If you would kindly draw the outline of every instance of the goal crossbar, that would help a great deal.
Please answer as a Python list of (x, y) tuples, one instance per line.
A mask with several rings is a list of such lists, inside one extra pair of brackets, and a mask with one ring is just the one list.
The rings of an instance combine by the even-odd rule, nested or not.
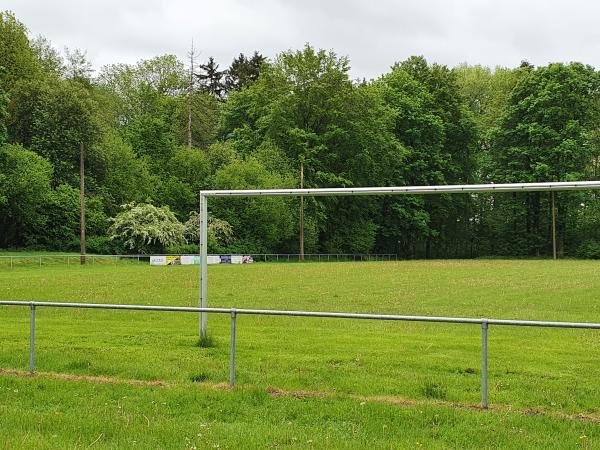
[(242, 197), (265, 196), (330, 196), (365, 195), (415, 195), (449, 193), (473, 193), (496, 192), (529, 192), (575, 190), (590, 189), (600, 189), (600, 181), (578, 181), (574, 182), (513, 183), (491, 184), (442, 185), (438, 186), (408, 186), (386, 187), (362, 187), (340, 188), (272, 189), (242, 190), (209, 190), (200, 192), (200, 196), (213, 197)]

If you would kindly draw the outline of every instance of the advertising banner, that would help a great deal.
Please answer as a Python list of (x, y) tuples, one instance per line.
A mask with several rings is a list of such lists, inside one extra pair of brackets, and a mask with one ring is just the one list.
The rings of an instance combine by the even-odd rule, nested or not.
[[(161, 255), (159, 256), (150, 256), (150, 265), (157, 266), (192, 265), (200, 265), (200, 255), (165, 256)], [(252, 256), (248, 255), (207, 255), (207, 264), (246, 264), (254, 262)]]
[(166, 256), (150, 256), (150, 265), (161, 266), (163, 266), (167, 264)]
[(182, 255), (181, 258), (181, 265), (199, 265), (200, 263), (200, 257), (197, 255)]
[(172, 266), (177, 265), (181, 265), (181, 256), (168, 256), (167, 255), (166, 260), (167, 265)]
[[(220, 256), (216, 255), (208, 255), (207, 258), (207, 264), (220, 264), (221, 260)], [(198, 260), (198, 264), (200, 263)]]

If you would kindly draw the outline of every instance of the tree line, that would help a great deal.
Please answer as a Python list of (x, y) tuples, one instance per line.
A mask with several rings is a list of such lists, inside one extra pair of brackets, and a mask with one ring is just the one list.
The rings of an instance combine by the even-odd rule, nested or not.
[[(591, 66), (576, 62), (535, 67), (526, 62), (514, 68), (461, 65), (450, 68), (416, 56), (394, 63), (387, 72), (372, 80), (351, 80), (349, 58), (310, 46), (282, 52), (269, 60), (258, 52), (237, 57), (224, 69), (212, 57), (197, 64), (167, 54), (133, 64), (110, 64), (94, 74), (84, 51), (66, 51), (64, 57), (43, 37), (32, 38), (24, 25), (9, 11), (0, 13), (0, 248), (33, 248), (67, 251), (79, 247), (79, 144), (86, 148), (86, 200), (88, 249), (100, 253), (139, 251), (196, 251), (197, 193), (202, 189), (299, 188), (301, 164), (305, 187), (341, 187), (592, 180), (599, 178), (600, 150), (600, 73)], [(540, 257), (551, 255), (551, 198), (548, 193), (321, 198), (304, 199), (304, 241), (307, 252), (396, 253), (405, 258), (467, 258), (483, 256)], [(211, 252), (298, 252), (299, 200), (289, 198), (211, 199)], [(564, 256), (600, 257), (600, 203), (595, 192), (561, 192), (555, 196), (558, 250)]]

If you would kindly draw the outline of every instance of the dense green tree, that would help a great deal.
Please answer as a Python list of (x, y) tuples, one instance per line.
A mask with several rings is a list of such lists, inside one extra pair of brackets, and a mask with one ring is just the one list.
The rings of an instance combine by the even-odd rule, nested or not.
[(591, 159), (588, 130), (598, 117), (598, 113), (596, 100), (599, 93), (600, 79), (597, 72), (592, 67), (574, 63), (569, 65), (553, 64), (533, 70), (518, 83), (512, 93), (507, 110), (495, 139), (496, 179), (504, 181), (560, 181), (582, 177)]
[(0, 248), (21, 247), (37, 244), (31, 241), (32, 230), (41, 230), (45, 224), (44, 212), (51, 195), (52, 166), (47, 160), (37, 154), (18, 145), (3, 145), (0, 149)]
[(16, 18), (13, 13), (6, 11), (0, 13), (0, 67), (4, 68), (0, 72), (0, 85), (6, 92), (10, 92), (17, 82), (37, 78), (40, 74), (41, 68), (35, 52), (30, 44), (26, 27), (20, 22)]
[[(217, 141), (218, 130), (220, 117), (220, 110), (221, 102), (213, 96), (207, 93), (201, 92), (193, 92), (191, 99), (191, 112), (192, 118), (191, 122), (192, 142), (192, 147), (199, 148), (204, 148)], [(188, 100), (187, 97), (180, 96), (177, 100), (176, 113), (176, 117), (172, 124), (172, 128), (175, 138), (176, 145), (187, 145)]]
[(108, 215), (115, 215), (121, 205), (131, 202), (145, 202), (154, 197), (155, 189), (155, 179), (151, 174), (146, 160), (138, 158), (131, 147), (115, 130), (105, 132), (91, 150), (87, 163), (88, 173), (93, 174), (93, 179), (88, 180), (88, 186), (93, 182), (92, 191), (102, 197), (103, 205)]
[[(307, 45), (302, 51), (285, 52), (277, 56), (272, 65), (264, 66), (261, 76), (246, 89), (231, 95), (223, 114), (224, 136), (232, 140), (237, 151), (244, 155), (254, 155), (257, 149), (271, 148), (273, 154), (277, 154), (281, 165), (291, 171), (298, 185), (298, 168), (303, 163), (305, 171), (305, 186), (363, 186), (374, 183), (377, 178), (378, 162), (385, 153), (396, 150), (397, 143), (389, 131), (391, 119), (389, 110), (384, 107), (378, 91), (364, 87), (356, 87), (348, 77), (349, 64), (347, 59), (323, 50), (318, 51)], [(373, 201), (363, 199), (340, 200), (340, 199), (309, 201), (306, 209), (308, 222), (317, 223), (310, 230), (323, 233), (320, 240), (325, 248), (338, 248), (340, 242), (346, 242), (345, 249), (353, 248), (352, 242), (336, 237), (337, 220), (346, 217), (349, 221), (369, 222)], [(352, 209), (356, 214), (348, 215), (350, 204), (354, 205)]]
[(6, 125), (8, 115), (7, 108), (9, 102), (9, 98), (8, 93), (3, 90), (0, 85), (0, 147), (6, 143), (8, 137), (7, 124)]
[[(390, 106), (395, 114), (394, 133), (404, 150), (387, 156), (385, 183), (392, 185), (422, 185), (468, 183), (475, 179), (476, 164), (475, 153), (476, 131), (475, 126), (460, 94), (455, 74), (446, 67), (435, 64), (430, 65), (421, 57), (414, 57), (393, 66), (391, 72), (383, 76), (379, 83), (382, 88), (386, 104)], [(471, 202), (469, 197), (430, 196), (419, 198), (389, 198), (383, 200), (382, 227), (379, 244), (381, 248), (394, 248), (409, 256), (470, 256), (456, 253), (456, 247), (471, 249), (468, 245), (472, 232), (469, 219), (472, 213)], [(457, 245), (457, 239), (467, 241)]]
[(176, 147), (175, 143), (176, 139), (173, 132), (174, 125), (177, 121), (179, 99), (176, 97), (185, 93), (186, 77), (183, 65), (174, 55), (165, 55), (149, 60), (141, 61), (134, 66), (124, 65), (114, 65), (105, 67), (99, 77), (100, 84), (115, 96), (114, 106), (116, 110), (115, 124), (132, 146), (137, 155), (147, 157), (150, 165), (154, 171), (160, 172), (165, 163), (172, 155)]
[(170, 205), (172, 209), (180, 219), (184, 220), (188, 215), (191, 210), (197, 209), (198, 203), (198, 192), (209, 187), (210, 167), (210, 163), (205, 153), (196, 149), (190, 149), (186, 147), (179, 147), (175, 152), (172, 158), (166, 163), (165, 170), (159, 181), (155, 195), (155, 199), (158, 203)]
[(190, 149), (186, 147), (181, 147), (176, 150), (173, 156), (169, 161), (167, 165), (167, 169), (170, 174), (176, 176), (196, 193), (200, 190), (209, 188), (208, 182), (210, 174), (210, 163), (205, 153), (194, 149)]
[[(505, 182), (566, 181), (584, 179), (593, 158), (593, 143), (589, 141), (598, 118), (598, 98), (600, 86), (600, 77), (592, 67), (577, 63), (567, 64), (552, 64), (534, 69), (526, 68), (528, 73), (521, 78), (513, 90), (499, 129), (494, 138), (493, 152), (494, 180)], [(536, 193), (514, 196), (496, 205), (496, 212), (508, 218), (508, 227), (500, 227), (500, 234), (509, 244), (504, 248), (507, 253), (539, 254), (547, 252), (549, 239), (548, 210), (548, 195)], [(559, 244), (562, 253), (573, 211), (582, 200), (579, 194), (561, 194), (558, 203)]]
[(489, 157), (492, 136), (500, 125), (503, 114), (507, 107), (510, 95), (524, 70), (499, 67), (492, 69), (478, 65), (470, 66), (463, 64), (453, 69), (462, 96), (471, 113), (477, 128), (481, 153)]
[(97, 139), (99, 132), (94, 113), (96, 106), (95, 101), (89, 90), (77, 81), (47, 80), (45, 81), (26, 81), (17, 84), (11, 95), (11, 102), (9, 106), (9, 137), (11, 142), (18, 143), (37, 152), (51, 162), (54, 170), (54, 184), (58, 185), (66, 183), (76, 185), (79, 165), (79, 151), (81, 142), (88, 148)]
[(200, 72), (195, 75), (198, 81), (200, 91), (211, 95), (217, 99), (223, 99), (225, 92), (225, 84), (224, 80), (226, 72), (219, 70), (219, 64), (217, 64), (212, 56), (211, 56), (205, 64), (199, 64)]
[[(294, 232), (293, 215), (290, 203), (287, 199), (278, 197), (266, 198), (215, 198), (211, 203), (211, 209), (216, 217), (223, 219), (230, 224), (236, 237), (237, 251), (250, 252), (263, 252), (281, 250), (283, 243), (290, 239)], [(289, 186), (289, 181), (277, 174), (266, 170), (256, 159), (250, 158), (246, 160), (235, 160), (216, 172), (214, 182), (214, 189), (238, 189), (269, 188), (273, 189)]]
[(232, 162), (238, 157), (233, 144), (231, 141), (220, 141), (211, 145), (203, 151), (206, 156), (210, 166), (210, 171), (212, 175), (220, 169)]
[(258, 79), (261, 72), (262, 65), (266, 62), (266, 58), (261, 54), (255, 51), (253, 55), (249, 58), (242, 53), (234, 59), (226, 72), (225, 79), (225, 88), (227, 93), (240, 90)]
[(65, 66), (63, 58), (58, 51), (54, 48), (49, 40), (41, 35), (30, 41), (30, 44), (44, 73), (51, 76), (59, 77), (63, 77), (65, 72)]

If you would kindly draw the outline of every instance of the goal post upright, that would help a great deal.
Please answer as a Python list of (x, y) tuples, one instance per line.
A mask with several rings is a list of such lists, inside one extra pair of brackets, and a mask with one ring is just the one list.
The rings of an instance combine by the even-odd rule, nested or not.
[[(243, 190), (207, 190), (199, 192), (200, 232), (200, 243), (199, 248), (200, 256), (199, 307), (208, 308), (207, 279), (208, 210), (207, 203), (208, 197), (254, 197), (285, 196), (289, 197), (306, 196), (345, 196), (368, 195), (427, 195), (461, 193), (525, 192), (547, 192), (594, 189), (600, 190), (600, 181), (576, 181), (568, 182), (511, 183), (456, 185), (380, 187), (335, 188), (269, 189)], [(201, 340), (207, 337), (207, 313), (201, 312), (199, 328)]]
[[(208, 307), (207, 290), (207, 256), (208, 234), (208, 218), (207, 197), (200, 191), (199, 198), (199, 214), (200, 218), (199, 241), (200, 264), (199, 287), (199, 307), (204, 308)], [(199, 331), (201, 340), (205, 339), (207, 335), (207, 312), (200, 312), (200, 316), (199, 320), (200, 324)]]

